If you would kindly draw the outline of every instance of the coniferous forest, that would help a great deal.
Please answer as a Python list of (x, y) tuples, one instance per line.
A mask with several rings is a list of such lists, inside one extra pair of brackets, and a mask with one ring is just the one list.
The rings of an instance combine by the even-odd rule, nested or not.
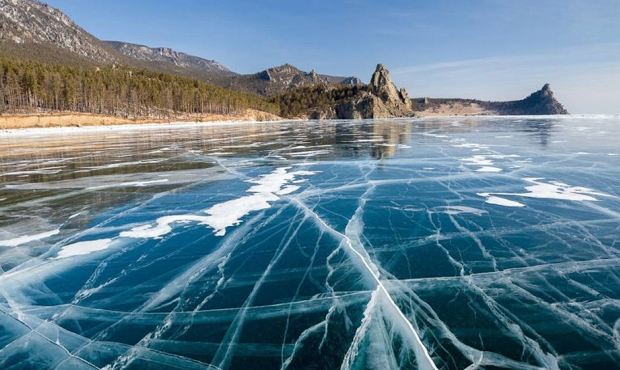
[(277, 104), (255, 95), (231, 90), (189, 78), (165, 73), (127, 67), (111, 66), (98, 67), (51, 64), (28, 60), (0, 57), (0, 113), (20, 113), (50, 111), (66, 111), (116, 115), (128, 117), (163, 117), (179, 114), (233, 114), (242, 112), (249, 108), (279, 114), (279, 108)]
[(280, 115), (284, 117), (299, 117), (309, 115), (312, 111), (319, 110), (317, 111), (325, 110), (336, 105), (346, 99), (354, 97), (361, 91), (367, 91), (366, 86), (350, 85), (327, 86), (329, 85), (317, 85), (315, 86), (303, 87), (291, 90), (274, 98), (274, 102), (278, 104), (280, 108)]

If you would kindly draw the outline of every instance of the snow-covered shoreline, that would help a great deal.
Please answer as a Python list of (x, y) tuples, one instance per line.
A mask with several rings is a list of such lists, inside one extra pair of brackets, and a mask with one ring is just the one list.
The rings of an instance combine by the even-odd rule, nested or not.
[[(80, 134), (101, 133), (110, 133), (154, 129), (177, 129), (201, 127), (222, 126), (244, 125), (262, 123), (267, 123), (286, 122), (281, 120), (275, 121), (237, 120), (222, 120), (220, 121), (210, 121), (206, 122), (190, 121), (182, 121), (162, 123), (119, 124), (111, 125), (98, 125), (75, 127), (77, 126), (33, 128), (0, 129), (0, 138), (28, 137), (32, 137), (52, 135)], [(296, 120), (286, 120), (290, 122)]]
[[(201, 127), (245, 125), (271, 123), (301, 122), (306, 120), (298, 119), (287, 119), (285, 120), (221, 120), (201, 122), (197, 121), (179, 121), (160, 123), (113, 124), (109, 125), (75, 126), (42, 127), (36, 128), (28, 128), (0, 129), (0, 138), (33, 137), (52, 135), (106, 133), (155, 129), (177, 129)], [(424, 120), (435, 121), (445, 119), (478, 119), (482, 120), (503, 119), (595, 119), (617, 119), (620, 115), (594, 114), (572, 114), (568, 115), (512, 116), (482, 115), (463, 115), (429, 116), (383, 118), (379, 120), (405, 121), (407, 120), (416, 121)], [(348, 120), (333, 119), (323, 121), (335, 123)], [(370, 121), (373, 119), (362, 119), (357, 121)]]

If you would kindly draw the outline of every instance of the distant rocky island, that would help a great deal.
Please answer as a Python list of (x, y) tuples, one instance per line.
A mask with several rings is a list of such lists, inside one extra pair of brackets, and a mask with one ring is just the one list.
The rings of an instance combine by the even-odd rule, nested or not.
[(541, 89), (531, 94), (527, 97), (521, 100), (509, 101), (486, 101), (471, 99), (418, 98), (413, 100), (417, 111), (425, 115), (444, 115), (448, 114), (473, 115), (561, 115), (569, 113), (555, 97), (551, 89), (549, 84), (545, 84)]
[[(80, 117), (70, 123), (106, 122), (191, 120), (308, 118), (313, 119), (353, 119), (465, 114), (470, 115), (512, 115), (567, 114), (566, 110), (555, 98), (548, 84), (522, 101), (494, 102), (465, 99), (410, 98), (405, 90), (396, 87), (386, 67), (379, 64), (366, 85), (355, 76), (335, 76), (303, 71), (288, 63), (251, 74), (236, 73), (217, 61), (194, 56), (165, 47), (152, 47), (119, 41), (102, 41), (85, 31), (59, 10), (36, 0), (0, 0), (0, 119), (0, 127), (8, 127), (18, 114), (25, 125), (65, 125), (56, 116), (70, 114)], [(38, 115), (35, 121), (20, 117)]]

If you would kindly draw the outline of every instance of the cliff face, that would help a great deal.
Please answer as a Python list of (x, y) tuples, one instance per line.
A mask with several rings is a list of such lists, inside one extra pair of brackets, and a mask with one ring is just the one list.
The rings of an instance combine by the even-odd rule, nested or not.
[(389, 71), (382, 64), (378, 64), (375, 71), (371, 77), (370, 82), (367, 86), (357, 85), (353, 89), (342, 87), (332, 95), (337, 97), (332, 102), (326, 106), (312, 109), (309, 115), (310, 118), (319, 119), (353, 119), (376, 118), (402, 117), (413, 115), (412, 103), (405, 89), (398, 90), (391, 78)]

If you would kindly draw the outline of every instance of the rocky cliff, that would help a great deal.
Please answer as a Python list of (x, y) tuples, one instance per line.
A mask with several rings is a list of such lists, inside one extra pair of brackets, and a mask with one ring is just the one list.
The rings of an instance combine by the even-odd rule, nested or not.
[(340, 86), (318, 90), (302, 92), (298, 95), (290, 94), (281, 99), (280, 104), (285, 109), (286, 105), (299, 106), (306, 106), (307, 109), (298, 112), (313, 119), (353, 119), (376, 118), (403, 117), (413, 115), (412, 103), (405, 89), (397, 89), (391, 78), (389, 71), (382, 64), (378, 64), (371, 77), (369, 85), (357, 84), (350, 86)]
[(417, 98), (413, 99), (417, 114), (424, 115), (557, 115), (568, 114), (568, 112), (556, 98), (549, 84), (545, 84), (541, 89), (520, 100), (508, 101), (484, 101), (472, 99)]
[(567, 114), (569, 113), (556, 98), (548, 83), (539, 90), (531, 94), (524, 99), (515, 101), (490, 103), (491, 108), (495, 110), (498, 114), (515, 115), (544, 115)]

